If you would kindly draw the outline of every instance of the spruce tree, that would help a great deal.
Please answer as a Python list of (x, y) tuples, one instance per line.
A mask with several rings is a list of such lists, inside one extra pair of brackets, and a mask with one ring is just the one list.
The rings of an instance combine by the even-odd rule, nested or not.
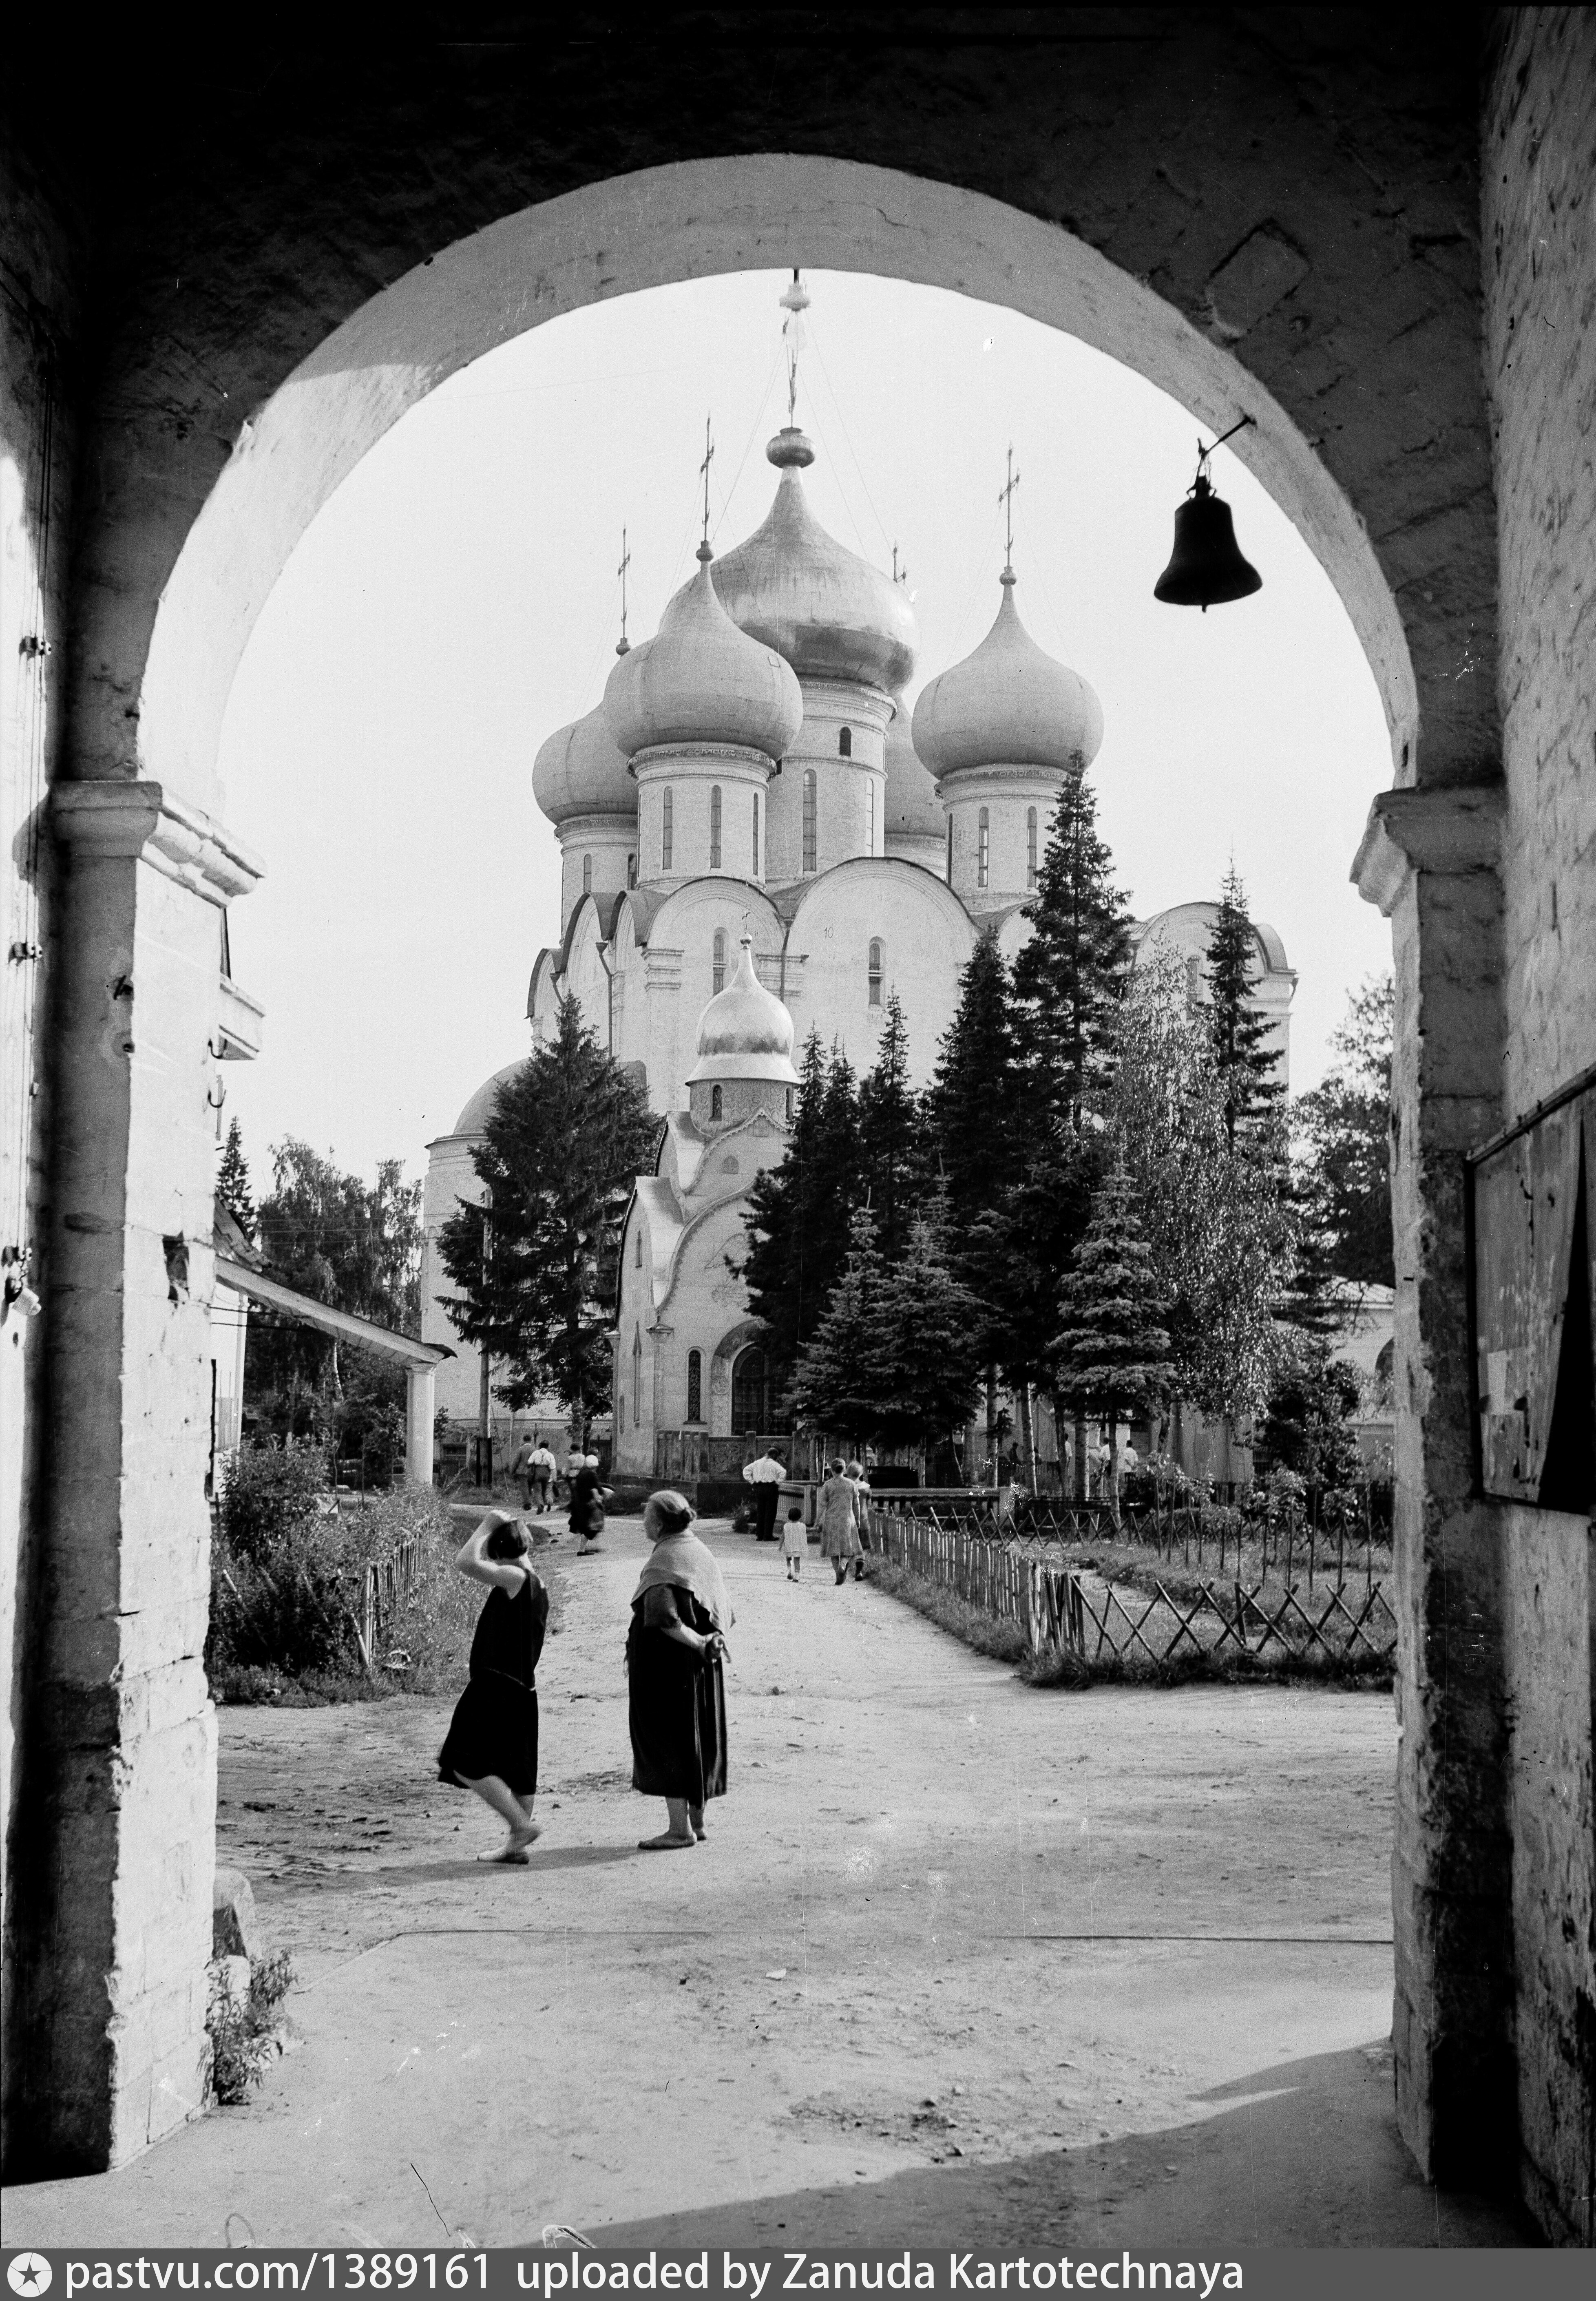
[(912, 1220), (900, 1259), (886, 1269), (879, 1292), (879, 1352), (881, 1364), (877, 1427), (888, 1439), (907, 1439), (929, 1451), (966, 1423), (978, 1403), (982, 1380), (982, 1308), (957, 1277), (949, 1262), (940, 1220), (940, 1199)]
[(1114, 1167), (1092, 1196), (1091, 1217), (1072, 1269), (1059, 1289), (1061, 1326), (1054, 1343), (1056, 1390), (1080, 1412), (1099, 1416), (1107, 1423), (1110, 1460), (1110, 1490), (1117, 1513), (1117, 1428), (1136, 1410), (1150, 1410), (1166, 1393), (1174, 1371), (1163, 1317), (1166, 1304), (1134, 1204), (1134, 1193), (1123, 1166)]
[(597, 1042), (573, 998), (561, 1001), (556, 1035), (499, 1087), (473, 1167), (491, 1193), (491, 1208), (463, 1201), (439, 1236), (441, 1256), (460, 1298), (440, 1298), (459, 1334), (489, 1351), (497, 1363), (496, 1393), (507, 1405), (520, 1409), (553, 1389), (583, 1438), (592, 1417), (611, 1404), (611, 1330), (619, 1229), (637, 1175), (650, 1165), (660, 1131), (641, 1088)]
[(1112, 853), (1097, 831), (1095, 793), (1083, 775), (1075, 776), (1060, 799), (1040, 865), (1035, 895), (1026, 909), (1032, 933), (1015, 960), (1014, 984), (1032, 1123), (1081, 1128), (1086, 1107), (1110, 1073), (1113, 1017), (1132, 958), (1127, 898), (1111, 883)]
[(813, 1029), (805, 1049), (794, 1122), (781, 1164), (763, 1173), (750, 1187), (744, 1221), (748, 1247), (740, 1260), (728, 1256), (727, 1267), (748, 1288), (751, 1312), (766, 1322), (766, 1351), (776, 1368), (790, 1371), (817, 1327), (847, 1259), (851, 1214), (865, 1195), (857, 1090), (851, 1065), (835, 1044), (828, 1058)]
[(1216, 1061), (1225, 1087), (1227, 1134), (1233, 1143), (1239, 1127), (1259, 1117), (1283, 1091), (1274, 1075), (1279, 1058), (1266, 1043), (1273, 1026), (1251, 1004), (1258, 942), (1248, 914), (1244, 886), (1233, 863), (1223, 882), (1221, 905), (1208, 944), (1208, 1008)]
[(852, 1216), (844, 1265), (813, 1334), (800, 1352), (789, 1396), (793, 1413), (813, 1427), (842, 1435), (861, 1443), (879, 1427), (888, 1384), (882, 1349), (883, 1268), (876, 1247), (874, 1222), (867, 1208), (861, 1208)]
[(876, 1060), (858, 1088), (858, 1113), (864, 1176), (877, 1224), (881, 1254), (887, 1264), (894, 1264), (904, 1248), (920, 1159), (917, 1100), (909, 1085), (907, 1032), (900, 1000), (894, 990), (888, 994)]
[(215, 1199), (230, 1211), (247, 1239), (253, 1242), (255, 1234), (256, 1215), (250, 1188), (248, 1168), (242, 1144), (240, 1124), (235, 1117), (230, 1124), (217, 1174)]

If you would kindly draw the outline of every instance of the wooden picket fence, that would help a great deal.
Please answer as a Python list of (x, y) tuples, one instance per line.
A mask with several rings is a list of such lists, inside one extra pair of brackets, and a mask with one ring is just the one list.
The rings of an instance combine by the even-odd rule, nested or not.
[(363, 1663), (369, 1675), (375, 1675), (380, 1642), (390, 1629), (400, 1602), (420, 1578), (423, 1550), (422, 1537), (413, 1535), (402, 1539), (384, 1560), (368, 1564), (364, 1572), (362, 1611), (356, 1627)]
[(1130, 1605), (1114, 1586), (1054, 1560), (1034, 1542), (1003, 1540), (907, 1511), (871, 1509), (872, 1540), (877, 1552), (906, 1569), (950, 1590), (973, 1606), (1020, 1627), (1033, 1654), (1065, 1651), (1085, 1661), (1142, 1659), (1159, 1665), (1178, 1658), (1187, 1644), (1197, 1653), (1216, 1653), (1232, 1644), (1241, 1653), (1301, 1657), (1317, 1652), (1333, 1660), (1388, 1659), (1394, 1649), (1397, 1623), (1382, 1584), (1371, 1582), (1362, 1591), (1344, 1583), (1323, 1599), (1301, 1596), (1299, 1583), (1267, 1591), (1263, 1585), (1204, 1583), (1196, 1596), (1176, 1596), (1155, 1576), (1153, 1596), (1137, 1591)]

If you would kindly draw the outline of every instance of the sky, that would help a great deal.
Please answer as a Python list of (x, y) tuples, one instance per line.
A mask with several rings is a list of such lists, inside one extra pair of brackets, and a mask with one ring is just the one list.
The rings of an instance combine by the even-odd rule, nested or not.
[[(778, 272), (746, 272), (633, 294), (549, 322), (458, 372), (405, 416), (345, 480), (301, 540), (258, 618), (230, 693), (221, 752), (229, 825), (265, 859), (267, 877), (230, 915), (233, 975), (267, 1010), (262, 1056), (225, 1074), (258, 1191), (270, 1178), (270, 1145), (291, 1134), (370, 1179), (380, 1158), (398, 1158), (413, 1176), (482, 1079), (527, 1052), (526, 992), (538, 950), (559, 938), (559, 849), (531, 795), (531, 764), (544, 738), (599, 702), (619, 632), (622, 529), (630, 548), (628, 632), (639, 641), (694, 567), (706, 417), (712, 422), (711, 543), (724, 552), (762, 522), (777, 483), (763, 446), (787, 416)], [(1137, 916), (1216, 892), (1233, 858), (1254, 916), (1274, 925), (1299, 977), (1291, 1017), (1291, 1089), (1316, 1082), (1349, 992), (1390, 964), (1389, 927), (1347, 879), (1371, 797), (1391, 781), (1389, 742), (1374, 678), (1334, 589), (1284, 515), (1225, 448), (1211, 467), (1262, 591), (1203, 615), (1152, 599), (1196, 462), (1197, 420), (1141, 377), (1065, 333), (954, 293), (860, 274), (812, 273), (797, 416), (818, 451), (805, 481), (815, 515), (839, 540), (889, 570), (896, 545), (923, 629), (917, 688), (979, 644), (998, 610), (1007, 451), (1014, 447), (1016, 601), (1033, 638), (1094, 685), (1107, 729), (1092, 773), (1103, 832)]]

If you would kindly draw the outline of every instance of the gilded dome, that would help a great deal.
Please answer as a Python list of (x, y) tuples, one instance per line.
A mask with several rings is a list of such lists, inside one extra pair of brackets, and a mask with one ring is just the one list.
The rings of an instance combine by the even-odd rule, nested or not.
[(786, 1007), (759, 983), (753, 970), (751, 937), (741, 937), (740, 958), (731, 981), (706, 1004), (698, 1019), (697, 1040), (698, 1060), (687, 1081), (688, 1085), (714, 1080), (768, 1081), (791, 1085), (799, 1084), (792, 1061), (796, 1028)]
[(1086, 681), (1046, 654), (1027, 633), (1015, 606), (1013, 573), (1005, 569), (1000, 610), (987, 637), (971, 655), (932, 681), (918, 698), (913, 718), (913, 741), (919, 757), (939, 779), (959, 770), (995, 766), (1028, 766), (1075, 774), (1089, 766), (1101, 745), (1104, 725), (1100, 701)]
[(940, 840), (946, 837), (947, 814), (939, 798), (934, 779), (915, 751), (907, 702), (900, 692), (894, 699), (897, 710), (885, 735), (884, 756), (886, 776), (884, 828), (885, 837), (928, 837)]
[(765, 523), (743, 544), (724, 555), (714, 566), (714, 587), (732, 620), (751, 637), (779, 651), (801, 678), (864, 681), (892, 693), (912, 677), (920, 641), (917, 621), (905, 592), (884, 573), (834, 540), (820, 525), (807, 506), (799, 473), (814, 456), (802, 433), (790, 428), (770, 443), (766, 456), (782, 471), (775, 498)]
[(581, 814), (636, 815), (638, 803), (636, 783), (629, 774), (626, 757), (617, 749), (600, 705), (577, 722), (562, 728), (546, 741), (536, 755), (532, 777), (534, 797), (540, 810), (556, 825)]
[(701, 547), (699, 571), (670, 601), (655, 638), (620, 658), (606, 683), (602, 711), (612, 740), (629, 759), (650, 747), (666, 744), (729, 744), (753, 749), (779, 762), (802, 724), (802, 698), (796, 677), (779, 654), (742, 632), (722, 607), (712, 580), (706, 547)]

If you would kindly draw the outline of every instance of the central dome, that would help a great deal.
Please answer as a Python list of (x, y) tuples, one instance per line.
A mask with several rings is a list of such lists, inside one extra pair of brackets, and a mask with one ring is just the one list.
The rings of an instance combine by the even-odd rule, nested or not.
[(808, 507), (799, 473), (814, 455), (803, 434), (790, 427), (771, 442), (766, 456), (782, 471), (777, 494), (765, 521), (744, 543), (717, 560), (713, 581), (729, 615), (748, 635), (779, 651), (801, 678), (865, 682), (892, 693), (904, 686), (913, 674), (920, 641), (917, 621), (903, 590), (865, 560), (848, 551), (824, 531)]
[(962, 770), (996, 766), (1033, 766), (1077, 774), (1089, 766), (1103, 742), (1104, 723), (1100, 702), (1087, 681), (1045, 653), (1024, 629), (1015, 605), (1013, 571), (1004, 570), (999, 612), (985, 640), (971, 655), (932, 681), (917, 699), (913, 719), (913, 741), (919, 757), (939, 779)]
[(742, 936), (739, 960), (731, 983), (707, 1003), (699, 1017), (697, 1039), (698, 1062), (689, 1075), (688, 1085), (715, 1080), (769, 1081), (792, 1086), (799, 1084), (792, 1061), (796, 1028), (786, 1007), (759, 983), (753, 970), (751, 937)]
[(802, 699), (793, 672), (778, 653), (745, 634), (723, 609), (715, 593), (705, 545), (698, 573), (670, 600), (656, 637), (622, 657), (608, 676), (602, 709), (612, 739), (629, 760), (650, 747), (671, 744), (723, 744), (751, 749), (778, 762), (796, 737), (802, 722)]

